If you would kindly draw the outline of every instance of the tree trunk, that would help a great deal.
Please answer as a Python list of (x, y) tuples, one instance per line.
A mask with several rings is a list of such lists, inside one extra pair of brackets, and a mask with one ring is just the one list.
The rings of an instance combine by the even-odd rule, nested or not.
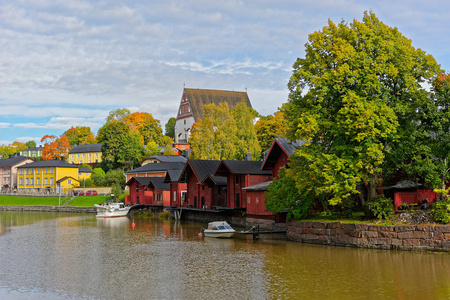
[(376, 194), (375, 181), (374, 175), (369, 182), (363, 183), (358, 186), (359, 195), (361, 206), (365, 215), (366, 218), (370, 218), (374, 216), (367, 206), (367, 203), (373, 200)]

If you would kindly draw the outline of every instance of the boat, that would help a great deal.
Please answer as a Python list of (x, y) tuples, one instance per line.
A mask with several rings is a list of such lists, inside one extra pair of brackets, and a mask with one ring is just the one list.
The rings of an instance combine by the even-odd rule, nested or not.
[(109, 201), (104, 204), (95, 204), (94, 206), (97, 210), (97, 218), (123, 217), (127, 215), (130, 210), (132, 206), (126, 206), (124, 203), (115, 201)]
[(212, 222), (208, 223), (208, 228), (204, 229), (204, 233), (205, 237), (227, 238), (230, 238), (235, 232), (235, 230), (225, 221), (214, 221), (216, 222)]

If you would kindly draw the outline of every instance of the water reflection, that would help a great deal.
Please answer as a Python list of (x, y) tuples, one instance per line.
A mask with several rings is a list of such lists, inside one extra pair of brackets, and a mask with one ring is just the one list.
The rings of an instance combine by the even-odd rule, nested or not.
[(250, 238), (240, 237), (229, 239), (199, 238), (198, 233), (205, 224), (138, 218), (117, 218), (99, 219), (92, 215), (67, 215), (40, 213), (0, 213), (0, 254), (0, 297), (7, 294), (9, 299), (196, 299), (223, 298), (256, 299), (381, 299), (450, 299), (450, 289), (449, 254), (441, 254), (375, 250), (331, 247), (293, 243), (276, 240), (263, 240), (255, 242)]

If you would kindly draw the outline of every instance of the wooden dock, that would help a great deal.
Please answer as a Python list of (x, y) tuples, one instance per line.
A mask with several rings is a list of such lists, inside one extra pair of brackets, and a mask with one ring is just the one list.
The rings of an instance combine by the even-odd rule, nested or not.
[(254, 226), (250, 229), (246, 231), (241, 231), (240, 234), (245, 235), (253, 235), (253, 239), (255, 240), (259, 240), (261, 234), (286, 234), (286, 230), (260, 230), (260, 226), (258, 225), (256, 226)]

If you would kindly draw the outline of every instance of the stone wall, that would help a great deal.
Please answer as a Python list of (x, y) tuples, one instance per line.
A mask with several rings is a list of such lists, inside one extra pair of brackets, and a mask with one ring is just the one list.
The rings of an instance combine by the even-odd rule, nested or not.
[(431, 251), (450, 251), (450, 225), (408, 225), (382, 226), (370, 224), (358, 223), (349, 224), (338, 222), (297, 221), (287, 223), (287, 239), (293, 241), (307, 243), (365, 248), (408, 250)]
[(51, 212), (60, 212), (81, 213), (96, 213), (96, 208), (94, 207), (71, 207), (51, 206), (0, 206), (0, 211), (18, 211)]

